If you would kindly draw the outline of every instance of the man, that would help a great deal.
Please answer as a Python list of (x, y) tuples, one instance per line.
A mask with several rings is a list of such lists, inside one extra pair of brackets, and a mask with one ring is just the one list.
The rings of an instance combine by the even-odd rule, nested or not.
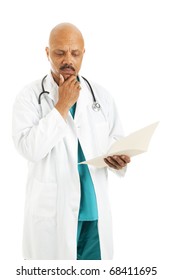
[(14, 105), (13, 124), (13, 137), (16, 148), (29, 161), (29, 169), (26, 193), (23, 246), (24, 259), (56, 259), (89, 260), (112, 259), (113, 254), (111, 217), (107, 190), (107, 167), (115, 171), (117, 173), (123, 173), (126, 166), (130, 161), (129, 157), (125, 155), (108, 157), (104, 160), (108, 166), (103, 168), (96, 168), (85, 165), (77, 165), (82, 161), (105, 153), (113, 142), (123, 135), (113, 99), (105, 89), (93, 83), (92, 86), (96, 100), (101, 106), (100, 110), (94, 111), (92, 107), (93, 97), (88, 84), (79, 74), (84, 53), (84, 39), (78, 28), (69, 23), (63, 23), (54, 27), (50, 34), (49, 45), (46, 49), (47, 56), (51, 66), (51, 72), (42, 80), (36, 81), (25, 87), (17, 97)]

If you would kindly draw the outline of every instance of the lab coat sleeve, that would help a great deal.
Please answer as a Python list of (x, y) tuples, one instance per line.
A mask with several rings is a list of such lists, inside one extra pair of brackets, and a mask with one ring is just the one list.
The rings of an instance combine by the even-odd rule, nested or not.
[[(112, 96), (111, 95), (107, 95), (108, 97), (107, 103), (108, 113), (109, 131), (109, 141), (108, 147), (110, 148), (111, 145), (116, 141), (124, 137), (124, 133), (123, 129), (118, 112), (115, 102)], [(116, 170), (112, 168), (109, 167), (107, 168), (116, 174), (121, 177), (124, 176), (127, 168), (126, 167), (120, 170)]]
[(16, 147), (20, 154), (30, 161), (37, 162), (44, 158), (51, 150), (64, 136), (67, 132), (67, 125), (65, 121), (58, 111), (54, 107), (44, 118), (40, 118), (39, 106), (36, 97), (33, 92), (25, 92), (24, 94), (20, 94), (16, 99), (13, 109), (12, 131), (14, 143)]

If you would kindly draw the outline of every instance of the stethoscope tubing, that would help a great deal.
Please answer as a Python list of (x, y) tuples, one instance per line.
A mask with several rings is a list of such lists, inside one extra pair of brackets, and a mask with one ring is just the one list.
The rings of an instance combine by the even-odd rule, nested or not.
[(45, 92), (44, 83), (45, 80), (47, 76), (48, 75), (44, 76), (41, 82), (42, 91), (39, 95), (38, 102), (39, 105), (41, 105), (41, 96), (45, 93), (49, 94), (48, 90), (47, 92), (46, 90)]
[(86, 78), (82, 76), (83, 79), (85, 80), (89, 87), (93, 98), (93, 101), (96, 102), (96, 99), (92, 88), (90, 83), (89, 82)]

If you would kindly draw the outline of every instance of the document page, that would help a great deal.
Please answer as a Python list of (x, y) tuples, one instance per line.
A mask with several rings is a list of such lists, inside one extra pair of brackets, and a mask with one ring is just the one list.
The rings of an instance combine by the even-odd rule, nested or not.
[(79, 163), (80, 164), (88, 164), (97, 167), (103, 167), (108, 165), (104, 162), (104, 158), (109, 156), (116, 155), (127, 155), (131, 157), (145, 152), (147, 151), (151, 138), (159, 122), (156, 122), (139, 130), (132, 133), (126, 137), (114, 142), (108, 151), (107, 154), (102, 155), (92, 159)]

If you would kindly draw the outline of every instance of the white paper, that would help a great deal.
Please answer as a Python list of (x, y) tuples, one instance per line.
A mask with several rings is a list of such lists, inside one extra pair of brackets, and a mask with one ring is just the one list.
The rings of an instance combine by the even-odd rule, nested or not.
[(100, 156), (80, 163), (78, 164), (88, 164), (100, 168), (103, 167), (108, 165), (104, 162), (104, 158), (114, 155), (127, 155), (131, 157), (145, 152), (147, 151), (151, 138), (159, 122), (156, 122), (139, 130), (134, 132), (126, 137), (123, 138), (113, 143), (112, 145), (106, 154)]

